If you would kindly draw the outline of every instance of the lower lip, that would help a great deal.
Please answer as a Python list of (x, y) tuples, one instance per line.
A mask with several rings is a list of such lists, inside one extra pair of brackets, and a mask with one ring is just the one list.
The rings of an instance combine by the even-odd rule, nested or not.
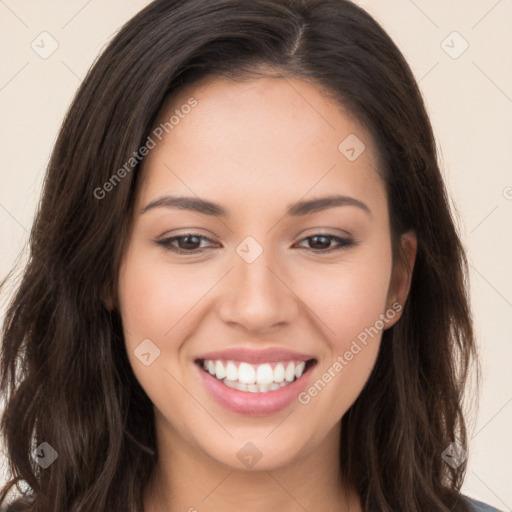
[(227, 386), (207, 372), (202, 369), (198, 364), (195, 364), (201, 376), (206, 387), (214, 399), (221, 405), (227, 409), (236, 413), (247, 415), (266, 415), (276, 413), (291, 404), (304, 389), (307, 385), (310, 372), (314, 365), (309, 366), (302, 376), (289, 384), (281, 388), (263, 393), (246, 392), (234, 389)]

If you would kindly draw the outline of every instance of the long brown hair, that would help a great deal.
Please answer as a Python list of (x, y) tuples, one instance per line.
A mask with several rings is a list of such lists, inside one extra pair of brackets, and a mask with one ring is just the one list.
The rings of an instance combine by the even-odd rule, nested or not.
[[(418, 250), (409, 296), (400, 322), (384, 332), (376, 365), (360, 396), (342, 419), (340, 466), (343, 476), (357, 488), (366, 512), (470, 510), (460, 494), (466, 463), (452, 466), (443, 460), (442, 453), (454, 440), (464, 447), (467, 439), (462, 403), (472, 361), (477, 362), (467, 290), (467, 263), (454, 222), (437, 160), (433, 133), (418, 86), (400, 51), (376, 21), (362, 9), (346, 0), (155, 0), (132, 19), (118, 33), (88, 73), (67, 113), (49, 163), (41, 202), (30, 235), (30, 258), (6, 314), (3, 333), (0, 388), (5, 404), (1, 425), (12, 478), (0, 494), (0, 505), (18, 486), (17, 510), (95, 512), (142, 511), (142, 493), (157, 459), (152, 403), (135, 378), (127, 358), (119, 312), (107, 310), (102, 300), (106, 294), (116, 298), (118, 268), (128, 237), (140, 166), (135, 165), (104, 194), (97, 191), (145, 144), (164, 102), (180, 88), (210, 74), (222, 74), (238, 80), (261, 72), (310, 80), (322, 87), (369, 129), (377, 145), (388, 196), (395, 257), (401, 257), (397, 237), (408, 229), (417, 232)], [(45, 470), (33, 461), (33, 449), (45, 441), (55, 449), (59, 458)]]

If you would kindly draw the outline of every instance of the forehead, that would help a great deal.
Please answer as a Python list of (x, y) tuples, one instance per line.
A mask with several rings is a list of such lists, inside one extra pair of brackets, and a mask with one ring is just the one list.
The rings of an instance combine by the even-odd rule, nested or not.
[(242, 81), (235, 81), (220, 77), (210, 77), (181, 90), (169, 100), (158, 116), (155, 128), (160, 127), (161, 140), (153, 136), (157, 144), (145, 158), (142, 167), (143, 176), (138, 203), (154, 198), (155, 194), (168, 192), (205, 197), (221, 195), (234, 204), (238, 201), (246, 204), (251, 201), (269, 209), (273, 200), (280, 202), (286, 197), (287, 202), (294, 201), (307, 194), (341, 193), (384, 201), (384, 187), (378, 172), (378, 160), (374, 142), (367, 131), (342, 105), (335, 101), (319, 86), (292, 78), (253, 78)]

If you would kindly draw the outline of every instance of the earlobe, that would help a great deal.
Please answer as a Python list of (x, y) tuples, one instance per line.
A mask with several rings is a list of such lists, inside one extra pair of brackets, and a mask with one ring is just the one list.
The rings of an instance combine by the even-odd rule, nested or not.
[(400, 306), (400, 310), (399, 314), (395, 316), (394, 321), (387, 327), (390, 327), (399, 320), (404, 305), (409, 294), (411, 283), (417, 252), (417, 239), (415, 231), (409, 231), (401, 235), (400, 244), (401, 242), (401, 256), (394, 261), (391, 281), (388, 294), (388, 301), (387, 308), (389, 309), (398, 303)]

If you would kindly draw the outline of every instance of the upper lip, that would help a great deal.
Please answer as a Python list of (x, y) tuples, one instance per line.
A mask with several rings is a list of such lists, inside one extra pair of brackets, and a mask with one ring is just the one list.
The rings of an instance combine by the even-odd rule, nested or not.
[(209, 352), (199, 356), (195, 359), (210, 360), (227, 360), (251, 363), (252, 364), (258, 364), (268, 362), (293, 361), (307, 361), (314, 358), (313, 356), (297, 352), (282, 348), (272, 348), (256, 350), (241, 347)]

